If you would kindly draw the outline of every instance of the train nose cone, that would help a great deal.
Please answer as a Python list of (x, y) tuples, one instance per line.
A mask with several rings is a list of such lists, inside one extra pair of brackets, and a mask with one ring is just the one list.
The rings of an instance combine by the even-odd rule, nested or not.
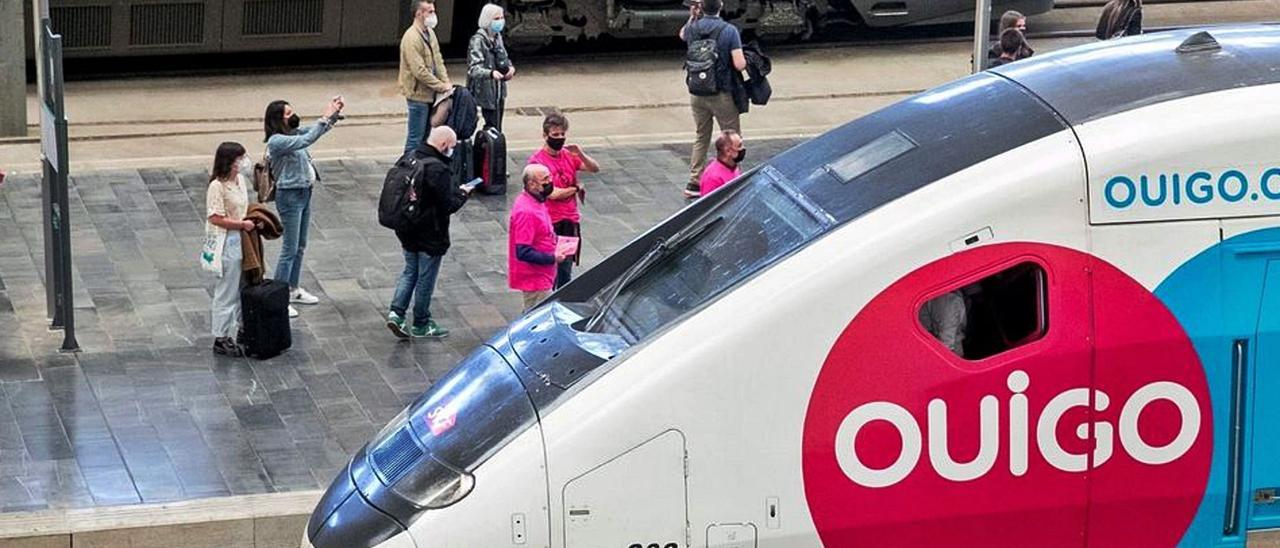
[(373, 547), (404, 531), (400, 525), (367, 502), (356, 487), (349, 467), (338, 475), (321, 498), (308, 523), (306, 540), (315, 548), (348, 548)]

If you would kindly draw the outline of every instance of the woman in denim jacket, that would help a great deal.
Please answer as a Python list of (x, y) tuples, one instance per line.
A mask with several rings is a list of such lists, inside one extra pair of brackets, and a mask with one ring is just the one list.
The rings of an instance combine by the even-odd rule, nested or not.
[[(278, 213), (284, 228), (281, 251), (274, 278), (288, 283), (290, 288), (290, 302), (297, 304), (317, 304), (318, 298), (298, 286), (310, 220), (312, 187), (320, 179), (308, 149), (335, 124), (344, 105), (341, 97), (335, 97), (326, 107), (320, 120), (314, 125), (300, 127), (300, 118), (288, 102), (280, 100), (268, 104), (264, 118), (267, 151), (272, 171), (276, 179), (276, 201)], [(299, 313), (290, 305), (289, 317), (296, 317)]]

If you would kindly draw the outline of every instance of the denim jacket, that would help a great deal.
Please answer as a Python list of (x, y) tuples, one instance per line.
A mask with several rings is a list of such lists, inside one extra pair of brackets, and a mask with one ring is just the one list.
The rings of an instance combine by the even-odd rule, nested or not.
[[(267, 154), (270, 158), (271, 168), (276, 178), (276, 186), (277, 190), (292, 189), (303, 189), (311, 187), (313, 183), (312, 174), (313, 166), (309, 148), (318, 139), (332, 128), (332, 121), (323, 117), (317, 124), (299, 128), (293, 135), (277, 134), (271, 136), (267, 142)], [(318, 171), (315, 178), (318, 180)]]

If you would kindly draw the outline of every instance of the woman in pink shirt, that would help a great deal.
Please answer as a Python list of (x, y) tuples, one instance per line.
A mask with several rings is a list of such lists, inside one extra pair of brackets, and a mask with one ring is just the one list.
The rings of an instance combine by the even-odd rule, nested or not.
[[(599, 164), (575, 144), (566, 144), (566, 137), (569, 124), (567, 118), (558, 113), (551, 113), (544, 118), (543, 127), (544, 146), (528, 159), (528, 164), (544, 165), (550, 172), (553, 189), (545, 204), (556, 234), (581, 238), (580, 217), (577, 201), (585, 196), (584, 190), (577, 179), (577, 171), (582, 170), (592, 173), (599, 173)], [(570, 281), (572, 265), (579, 259), (576, 253), (572, 261), (561, 262), (558, 267), (554, 287), (558, 288)]]
[(517, 197), (512, 207), (509, 220), (509, 244), (508, 249), (509, 287), (522, 292), (524, 309), (528, 310), (545, 298), (553, 288), (557, 272), (556, 265), (565, 262), (566, 256), (557, 248), (557, 237), (553, 229), (546, 202), (549, 195), (553, 192), (552, 177), (549, 169), (539, 164), (530, 164), (525, 167), (523, 174), (524, 191)]

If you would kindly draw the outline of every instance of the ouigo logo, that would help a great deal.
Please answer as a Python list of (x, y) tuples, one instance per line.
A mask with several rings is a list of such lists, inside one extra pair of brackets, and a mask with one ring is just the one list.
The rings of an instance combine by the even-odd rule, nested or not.
[[(892, 402), (876, 401), (859, 405), (844, 418), (836, 434), (834, 451), (839, 465), (849, 479), (862, 486), (876, 488), (894, 486), (912, 472), (920, 459), (924, 440), (919, 423), (905, 408)], [(1119, 416), (1119, 438), (1122, 449), (1136, 461), (1151, 465), (1167, 464), (1185, 455), (1198, 436), (1201, 423), (1199, 404), (1189, 389), (1175, 382), (1157, 381), (1142, 387), (1125, 401)], [(950, 453), (948, 441), (948, 404), (937, 397), (928, 402), (928, 459), (934, 471), (944, 479), (959, 482), (974, 480), (988, 473), (993, 468), (1001, 447), (999, 397), (987, 394), (980, 401), (979, 447), (976, 456), (968, 462), (957, 462)], [(1064, 448), (1056, 436), (1064, 415), (1073, 408), (1092, 405), (1096, 412), (1108, 411), (1112, 399), (1105, 391), (1074, 388), (1060, 393), (1045, 403), (1035, 423), (1035, 442), (1041, 456), (1050, 466), (1064, 472), (1085, 472), (1089, 467), (1088, 454), (1072, 454)], [(1008, 471), (1015, 477), (1027, 474), (1030, 436), (1027, 390), (1030, 381), (1027, 373), (1018, 369), (1008, 376), (1008, 389), (1012, 393), (1007, 402)], [(868, 466), (857, 453), (855, 440), (864, 427), (874, 421), (884, 421), (895, 430), (901, 441), (901, 449), (891, 465), (880, 470)], [(1138, 429), (1139, 416), (1151, 405), (1160, 401), (1169, 402), (1177, 408), (1180, 426), (1175, 438), (1161, 445), (1149, 443)], [(1093, 422), (1093, 466), (1100, 467), (1113, 457), (1115, 426), (1106, 420)], [(1076, 426), (1076, 436), (1089, 439), (1089, 425), (1083, 423)]]
[[(833, 344), (813, 388), (805, 418), (802, 453), (805, 494), (814, 523), (825, 546), (1077, 546), (1081, 545), (1174, 546), (1189, 526), (1204, 495), (1212, 452), (1212, 412), (1203, 366), (1180, 324), (1152, 293), (1114, 266), (1082, 252), (1041, 243), (996, 244), (947, 257), (918, 269), (889, 286), (862, 308)], [(1042, 337), (981, 360), (965, 360), (953, 354), (919, 326), (917, 312), (923, 300), (1030, 261), (1045, 271), (1042, 305), (1047, 323)]]

